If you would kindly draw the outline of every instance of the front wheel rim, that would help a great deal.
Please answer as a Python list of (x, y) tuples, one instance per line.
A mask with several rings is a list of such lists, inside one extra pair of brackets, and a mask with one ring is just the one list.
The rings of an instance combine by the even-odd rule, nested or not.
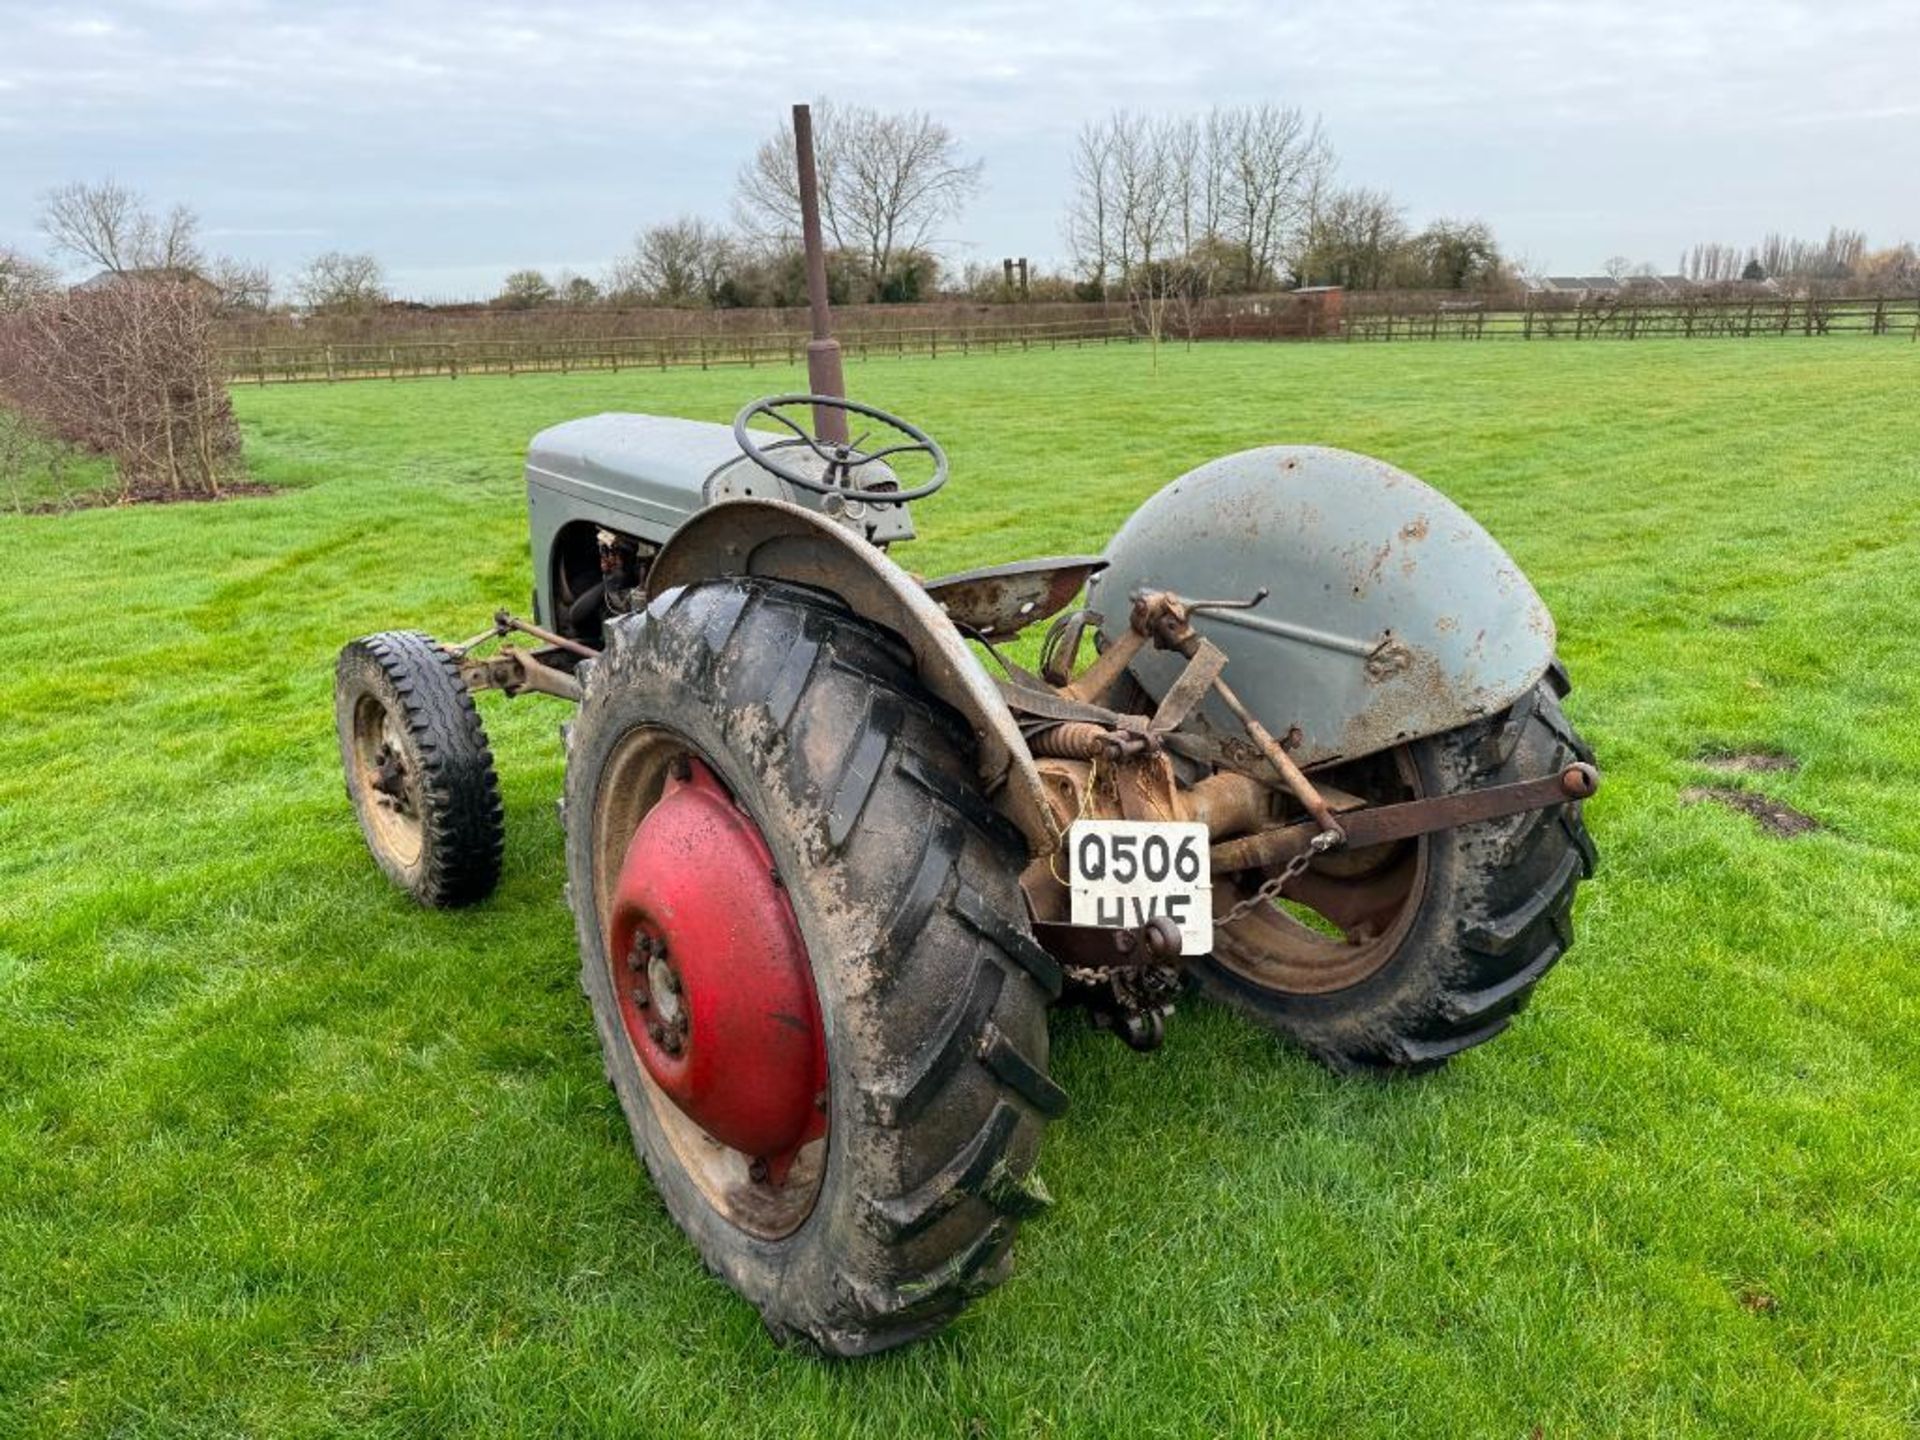
[(419, 778), (393, 710), (375, 694), (364, 693), (355, 700), (351, 720), (351, 750), (362, 810), (374, 847), (404, 871), (418, 865), (424, 848), (423, 804)]

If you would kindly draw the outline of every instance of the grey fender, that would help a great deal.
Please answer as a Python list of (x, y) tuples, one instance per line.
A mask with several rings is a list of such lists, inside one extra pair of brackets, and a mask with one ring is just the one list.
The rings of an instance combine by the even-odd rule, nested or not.
[[(1224, 678), (1274, 734), (1300, 731), (1292, 753), (1303, 765), (1356, 757), (1448, 730), (1505, 708), (1535, 684), (1554, 658), (1555, 630), (1548, 609), (1512, 559), (1475, 520), (1431, 486), (1380, 460), (1322, 446), (1273, 446), (1241, 452), (1200, 466), (1161, 490), (1132, 515), (1106, 548), (1110, 567), (1092, 582), (1091, 604), (1106, 616), (1102, 631), (1110, 639), (1128, 624), (1129, 595), (1142, 588), (1169, 590), (1189, 599), (1245, 599), (1264, 586), (1271, 594), (1255, 609), (1203, 613), (1194, 626), (1230, 656)], [(1184, 664), (1178, 656), (1147, 649), (1134, 666), (1137, 679), (1158, 700)], [(1211, 728), (1231, 735), (1240, 729), (1215, 696), (1201, 713)]]
[(1036, 855), (1051, 852), (1060, 837), (1039, 776), (1012, 715), (991, 677), (940, 608), (904, 570), (853, 531), (813, 510), (778, 500), (724, 500), (691, 516), (657, 555), (646, 577), (649, 598), (699, 580), (732, 576), (759, 576), (824, 589), (840, 597), (854, 612), (901, 635), (914, 654), (921, 682), (965, 719), (977, 737), (980, 776), (992, 801), (1020, 830)]

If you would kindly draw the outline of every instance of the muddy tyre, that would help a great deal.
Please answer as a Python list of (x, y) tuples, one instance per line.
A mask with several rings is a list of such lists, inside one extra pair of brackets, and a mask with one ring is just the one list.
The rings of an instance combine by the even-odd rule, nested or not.
[(425, 906), (452, 907), (475, 903), (493, 892), (499, 877), (504, 838), (503, 815), (490, 748), (477, 709), (452, 657), (430, 637), (416, 632), (384, 632), (349, 642), (337, 659), (335, 693), (336, 723), (347, 789), (369, 848), (387, 877)]
[[(1577, 801), (1509, 818), (1467, 826), (1361, 856), (1329, 856), (1286, 892), (1287, 907), (1264, 908), (1219, 931), (1214, 954), (1195, 970), (1201, 990), (1293, 1040), (1336, 1069), (1425, 1071), (1501, 1033), (1528, 1002), (1534, 988), (1572, 942), (1571, 913), (1576, 887), (1595, 870), (1596, 855)], [(1592, 753), (1566, 721), (1558, 701), (1566, 691), (1565, 671), (1556, 663), (1538, 686), (1497, 717), (1403, 747), (1331, 780), (1376, 801), (1438, 795), (1554, 774), (1576, 760), (1592, 762)], [(1215, 904), (1230, 904), (1236, 892), (1226, 889)]]
[[(1027, 930), (1017, 877), (1026, 855), (1020, 836), (981, 799), (968, 729), (916, 681), (905, 646), (820, 594), (768, 581), (713, 581), (667, 592), (644, 613), (612, 622), (604, 655), (584, 668), (586, 699), (569, 730), (565, 813), (569, 890), (582, 952), (582, 982), (632, 1138), (667, 1208), (711, 1269), (754, 1305), (776, 1337), (842, 1356), (873, 1352), (932, 1333), (1005, 1275), (1017, 1226), (1047, 1200), (1034, 1168), (1043, 1128), (1067, 1103), (1047, 1074), (1046, 1009), (1061, 975)], [(766, 1016), (739, 1007), (739, 982), (715, 985), (701, 947), (729, 944), (750, 913), (772, 913), (770, 936), (741, 952), (762, 956), (788, 933), (806, 998), (779, 1006), (782, 1025), (723, 1058), (719, 1076), (757, 1065), (790, 1037), (792, 1012), (812, 1008), (821, 1088), (802, 1097), (819, 1115), (783, 1135), (774, 1164), (714, 1135), (740, 1123), (731, 1099), (685, 1079), (708, 1037), (751, 1032)], [(691, 806), (725, 843), (661, 836)], [(702, 1011), (716, 1006), (736, 1011), (703, 1031)], [(663, 1039), (663, 994), (674, 1012)]]

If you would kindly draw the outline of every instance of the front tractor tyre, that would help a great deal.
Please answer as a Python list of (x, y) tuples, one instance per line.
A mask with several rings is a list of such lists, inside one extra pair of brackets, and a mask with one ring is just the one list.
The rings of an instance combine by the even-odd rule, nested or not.
[(662, 1201), (710, 1267), (755, 1306), (776, 1337), (842, 1356), (873, 1352), (932, 1333), (1006, 1274), (1016, 1229), (1047, 1198), (1033, 1170), (1044, 1126), (1067, 1102), (1047, 1074), (1046, 1010), (1061, 974), (1029, 934), (1017, 877), (1026, 857), (1020, 835), (982, 799), (969, 731), (917, 681), (906, 646), (820, 593), (761, 580), (715, 581), (666, 592), (644, 613), (613, 620), (568, 735), (565, 820), (570, 899), (607, 1073)]
[(490, 748), (474, 702), (453, 658), (433, 638), (417, 632), (385, 632), (354, 640), (342, 649), (336, 667), (335, 700), (336, 723), (347, 790), (369, 848), (385, 875), (425, 906), (452, 907), (475, 903), (491, 893), (499, 878), (504, 836), (502, 808)]
[[(1217, 932), (1214, 953), (1196, 969), (1202, 990), (1288, 1037), (1337, 1070), (1426, 1071), (1502, 1032), (1527, 1003), (1534, 988), (1572, 942), (1571, 912), (1576, 888), (1594, 869), (1596, 855), (1577, 800), (1551, 807), (1388, 845), (1323, 856), (1281, 891), (1281, 903), (1257, 907)], [(1315, 778), (1374, 803), (1409, 801), (1551, 775), (1594, 758), (1561, 712), (1566, 674), (1557, 661), (1535, 687), (1498, 716), (1320, 773)], [(1224, 911), (1264, 877), (1256, 873), (1217, 889), (1216, 904)]]

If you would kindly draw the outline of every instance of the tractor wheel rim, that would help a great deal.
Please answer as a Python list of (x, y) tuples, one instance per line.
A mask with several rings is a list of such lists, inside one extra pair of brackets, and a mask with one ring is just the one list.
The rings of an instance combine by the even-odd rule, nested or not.
[[(1411, 929), (1425, 894), (1429, 844), (1425, 837), (1351, 853), (1337, 853), (1315, 862), (1301, 879), (1286, 889), (1282, 904), (1258, 908), (1221, 931), (1214, 958), (1228, 970), (1270, 991), (1306, 995), (1331, 993), (1360, 983), (1382, 970), (1396, 956)], [(1328, 773), (1340, 787), (1381, 803), (1394, 798), (1419, 798), (1423, 791), (1412, 757), (1403, 746), (1371, 764), (1372, 775), (1350, 776), (1343, 770)], [(1240, 896), (1232, 885), (1217, 903), (1233, 904)]]
[(760, 826), (735, 800), (712, 766), (678, 736), (643, 728), (620, 740), (604, 769), (595, 810), (596, 897), (609, 981), (623, 1043), (634, 1063), (659, 1129), (690, 1178), (720, 1213), (743, 1230), (770, 1239), (792, 1231), (812, 1209), (824, 1167), (827, 1133), (827, 1045), (809, 955), (792, 905)]
[(409, 762), (401, 730), (390, 708), (376, 695), (362, 694), (353, 709), (353, 758), (363, 810), (375, 845), (401, 867), (411, 867), (419, 862), (424, 845), (419, 778)]

